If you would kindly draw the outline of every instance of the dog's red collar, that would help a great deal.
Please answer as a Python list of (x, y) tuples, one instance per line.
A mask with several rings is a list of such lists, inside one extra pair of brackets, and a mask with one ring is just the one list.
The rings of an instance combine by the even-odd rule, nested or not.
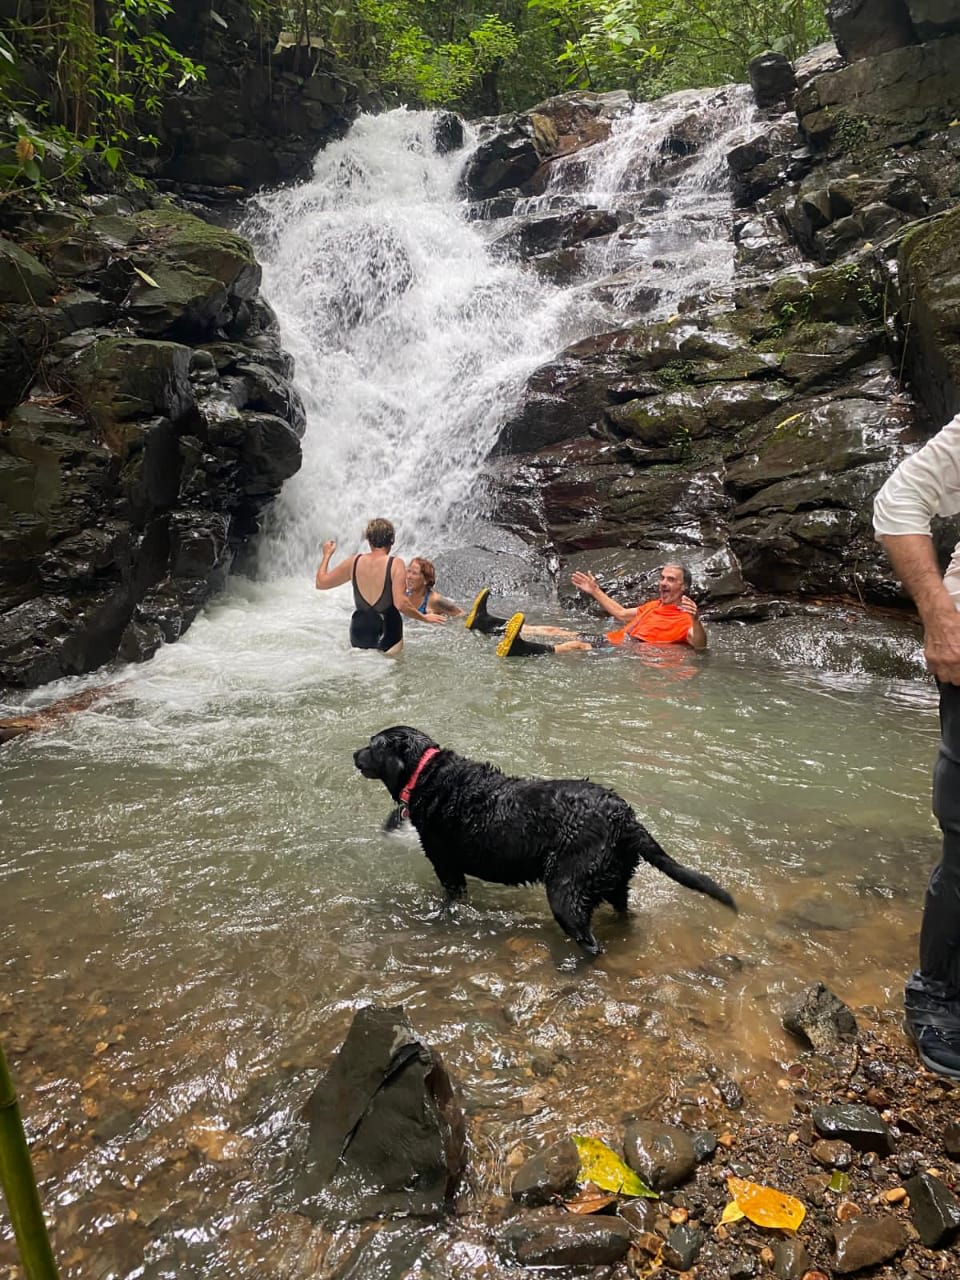
[(406, 809), (411, 795), (425, 766), (433, 757), (439, 753), (439, 747), (428, 747), (417, 764), (409, 780), (400, 792), (399, 803)]

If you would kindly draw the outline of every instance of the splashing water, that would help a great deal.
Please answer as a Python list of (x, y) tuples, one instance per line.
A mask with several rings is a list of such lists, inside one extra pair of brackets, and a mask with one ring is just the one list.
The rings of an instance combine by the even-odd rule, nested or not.
[(463, 153), (440, 157), (431, 143), (431, 115), (398, 109), (377, 117), (360, 117), (347, 138), (321, 152), (311, 182), (257, 200), (247, 228), (265, 264), (264, 291), (279, 315), (285, 344), (293, 352), (309, 418), (302, 471), (285, 488), (262, 548), (261, 562), (268, 576), (301, 573), (314, 564), (322, 538), (337, 535), (345, 552), (357, 543), (367, 517), (386, 514), (402, 529), (404, 543), (434, 547), (450, 540), (461, 516), (471, 515), (470, 494), (504, 412), (534, 368), (583, 331), (562, 291), (525, 273), (517, 263), (493, 261), (476, 227), (465, 219), (457, 188)]
[[(561, 289), (515, 261), (505, 261), (489, 251), (490, 226), (467, 220), (458, 184), (465, 154), (438, 155), (432, 141), (432, 114), (399, 109), (376, 117), (361, 116), (346, 138), (320, 153), (310, 182), (254, 200), (245, 226), (264, 264), (264, 292), (277, 311), (285, 344), (297, 360), (297, 380), (309, 412), (302, 470), (284, 489), (262, 541), (260, 563), (266, 578), (303, 575), (315, 564), (322, 539), (336, 535), (343, 553), (358, 545), (365, 522), (371, 515), (385, 514), (397, 524), (404, 544), (432, 548), (455, 545), (467, 522), (481, 514), (474, 499), (478, 480), (501, 423), (532, 371), (572, 340), (623, 323), (624, 317), (586, 289)], [(648, 262), (670, 252), (658, 313), (666, 315), (678, 295), (710, 290), (731, 277), (733, 253), (728, 233), (729, 200), (722, 163), (727, 139), (749, 114), (748, 98), (733, 91), (708, 100), (706, 143), (672, 186), (668, 204), (635, 240), (610, 237), (602, 248), (591, 248), (591, 276), (595, 279), (627, 265), (658, 273)], [(704, 102), (703, 95), (683, 94), (667, 106), (643, 104), (614, 122), (611, 139), (587, 151), (587, 184), (577, 200), (613, 209), (626, 208), (652, 180), (672, 132)], [(553, 191), (522, 204), (525, 216), (549, 209)]]

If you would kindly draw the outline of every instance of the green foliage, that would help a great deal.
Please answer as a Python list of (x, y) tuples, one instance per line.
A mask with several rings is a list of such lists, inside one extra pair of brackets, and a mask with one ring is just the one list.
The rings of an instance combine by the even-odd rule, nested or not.
[[(14, 151), (18, 172), (11, 178), (9, 163), (0, 167), (6, 183), (24, 181), (35, 186), (72, 177), (94, 153), (110, 170), (117, 170), (131, 146), (155, 144), (156, 138), (141, 131), (143, 122), (161, 112), (164, 92), (203, 77), (203, 68), (175, 50), (159, 27), (173, 9), (166, 0), (50, 0), (34, 6), (31, 21), (12, 20), (0, 41), (0, 154)], [(36, 91), (37, 71), (45, 75), (51, 91), (42, 95)], [(38, 122), (25, 133), (25, 116)], [(21, 76), (21, 69), (30, 69), (30, 76)]]
[(773, 49), (795, 59), (827, 34), (822, 4), (816, 0), (690, 0), (529, 0), (529, 7), (542, 13), (557, 33), (561, 45), (556, 64), (565, 71), (566, 85), (601, 90), (626, 87), (645, 98), (678, 89), (746, 80), (749, 60), (758, 53)]

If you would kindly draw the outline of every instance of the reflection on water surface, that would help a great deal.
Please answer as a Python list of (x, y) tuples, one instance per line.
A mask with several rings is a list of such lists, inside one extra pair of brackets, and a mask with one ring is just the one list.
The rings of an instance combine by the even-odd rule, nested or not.
[[(0, 1030), (21, 1090), (41, 1179), (56, 1207), (57, 1245), (66, 1276), (128, 1276), (281, 1274), (288, 1251), (305, 1258), (300, 1221), (285, 1213), (283, 1154), (298, 1139), (294, 1118), (360, 1004), (401, 1004), (464, 1086), (473, 1142), (471, 1196), (504, 1188), (510, 1151), (576, 1127), (612, 1137), (624, 1112), (656, 1104), (695, 1124), (722, 1118), (730, 1080), (740, 1084), (749, 1112), (777, 1115), (775, 1080), (797, 1052), (778, 1025), (783, 994), (821, 978), (853, 1005), (894, 1003), (914, 950), (923, 884), (937, 848), (927, 793), (936, 732), (933, 691), (925, 683), (777, 668), (744, 631), (716, 628), (712, 652), (497, 661), (492, 642), (455, 627), (414, 631), (399, 662), (345, 649), (346, 600), (241, 583), (176, 646), (127, 676), (115, 699), (48, 734), (16, 740), (0, 756), (2, 978)], [(387, 792), (353, 772), (351, 754), (375, 729), (412, 722), (465, 754), (492, 760), (511, 772), (592, 777), (620, 790), (671, 854), (714, 875), (738, 897), (740, 917), (641, 866), (628, 924), (601, 909), (594, 920), (606, 954), (586, 964), (553, 924), (542, 890), (472, 883), (470, 901), (448, 912), (413, 835), (382, 835)]]

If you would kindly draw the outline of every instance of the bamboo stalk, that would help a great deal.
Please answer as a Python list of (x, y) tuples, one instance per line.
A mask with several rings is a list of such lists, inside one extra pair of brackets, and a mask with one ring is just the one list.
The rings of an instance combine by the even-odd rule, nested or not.
[(58, 1280), (58, 1272), (48, 1236), (13, 1083), (0, 1044), (0, 1182), (6, 1201), (27, 1280)]

